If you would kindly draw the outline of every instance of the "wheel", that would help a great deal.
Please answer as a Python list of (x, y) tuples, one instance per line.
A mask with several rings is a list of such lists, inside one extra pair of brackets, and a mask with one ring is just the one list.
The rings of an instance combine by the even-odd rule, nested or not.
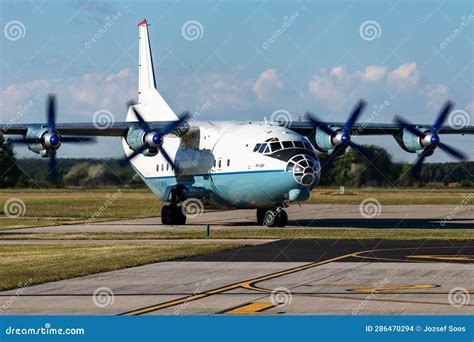
[(277, 222), (277, 217), (278, 215), (276, 211), (274, 210), (268, 210), (265, 212), (264, 219), (264, 225), (268, 227), (275, 227)]
[(257, 215), (256, 213), (257, 220), (257, 224), (261, 226), (262, 225), (264, 224), (264, 220), (265, 212), (268, 210), (266, 209), (257, 209)]
[(287, 225), (288, 221), (288, 216), (285, 210), (281, 210), (277, 218), (277, 224), (275, 224), (279, 227), (285, 227)]
[(184, 225), (186, 222), (186, 217), (181, 209), (182, 208), (175, 205), (166, 205), (168, 206), (163, 206), (161, 212), (161, 218), (162, 224), (167, 225)]
[(183, 212), (182, 208), (175, 205), (171, 205), (169, 208), (168, 218), (169, 224), (176, 225), (184, 225), (186, 222), (186, 217), (184, 213)]
[(161, 221), (163, 225), (168, 225), (169, 223), (169, 206), (166, 205), (162, 207), (161, 212)]

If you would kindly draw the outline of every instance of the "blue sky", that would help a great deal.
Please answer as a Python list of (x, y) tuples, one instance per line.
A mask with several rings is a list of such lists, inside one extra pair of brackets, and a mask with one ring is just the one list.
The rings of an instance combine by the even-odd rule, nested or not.
[[(275, 110), (287, 110), (294, 119), (308, 110), (327, 120), (342, 121), (360, 97), (370, 103), (361, 120), (370, 117), (374, 107), (386, 103), (385, 109), (375, 116), (374, 122), (390, 122), (395, 112), (414, 122), (432, 123), (445, 99), (451, 98), (470, 123), (474, 125), (473, 70), (474, 14), (472, 1), (248, 1), (182, 1), (178, 2), (126, 1), (1, 1), (0, 74), (1, 122), (41, 122), (44, 118), (44, 100), (48, 92), (58, 93), (60, 122), (91, 122), (96, 112), (107, 109), (117, 121), (124, 120), (127, 100), (136, 98), (137, 86), (138, 32), (136, 24), (144, 18), (148, 18), (158, 89), (176, 111), (197, 110), (209, 102), (199, 119), (206, 120), (259, 120), (270, 117)], [(109, 138), (92, 147), (61, 147), (60, 156), (108, 157), (123, 155), (116, 139)], [(403, 152), (391, 138), (357, 138), (357, 142), (378, 144), (389, 149), (396, 160), (414, 160), (414, 155)], [(464, 150), (474, 159), (474, 137), (453, 136), (442, 139)], [(429, 161), (449, 161), (440, 150)], [(26, 150), (18, 149), (18, 156), (33, 156)]]

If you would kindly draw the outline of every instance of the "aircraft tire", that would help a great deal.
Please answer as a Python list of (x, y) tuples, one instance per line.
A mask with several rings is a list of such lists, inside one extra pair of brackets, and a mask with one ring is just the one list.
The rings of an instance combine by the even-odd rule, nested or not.
[(284, 227), (287, 225), (288, 221), (288, 216), (285, 210), (281, 210), (277, 218), (276, 226), (280, 227)]
[(265, 212), (264, 221), (264, 225), (268, 227), (275, 227), (277, 223), (278, 217), (279, 216), (277, 212), (274, 210), (268, 210)]

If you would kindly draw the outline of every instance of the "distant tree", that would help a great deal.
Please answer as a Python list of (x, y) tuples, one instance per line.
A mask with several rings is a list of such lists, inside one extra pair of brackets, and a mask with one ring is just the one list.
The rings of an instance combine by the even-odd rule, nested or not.
[(4, 188), (11, 187), (15, 186), (18, 180), (20, 175), (20, 171), (13, 151), (10, 145), (6, 144), (4, 136), (0, 134), (0, 188)]

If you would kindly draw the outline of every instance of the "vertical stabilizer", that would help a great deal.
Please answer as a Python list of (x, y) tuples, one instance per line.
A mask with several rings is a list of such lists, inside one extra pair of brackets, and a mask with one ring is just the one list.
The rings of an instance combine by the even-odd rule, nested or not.
[(138, 24), (139, 30), (139, 86), (138, 103), (140, 106), (145, 120), (150, 121), (168, 121), (177, 120), (177, 116), (162, 97), (157, 90), (156, 87), (151, 49), (148, 33), (148, 25), (146, 19), (145, 19)]

